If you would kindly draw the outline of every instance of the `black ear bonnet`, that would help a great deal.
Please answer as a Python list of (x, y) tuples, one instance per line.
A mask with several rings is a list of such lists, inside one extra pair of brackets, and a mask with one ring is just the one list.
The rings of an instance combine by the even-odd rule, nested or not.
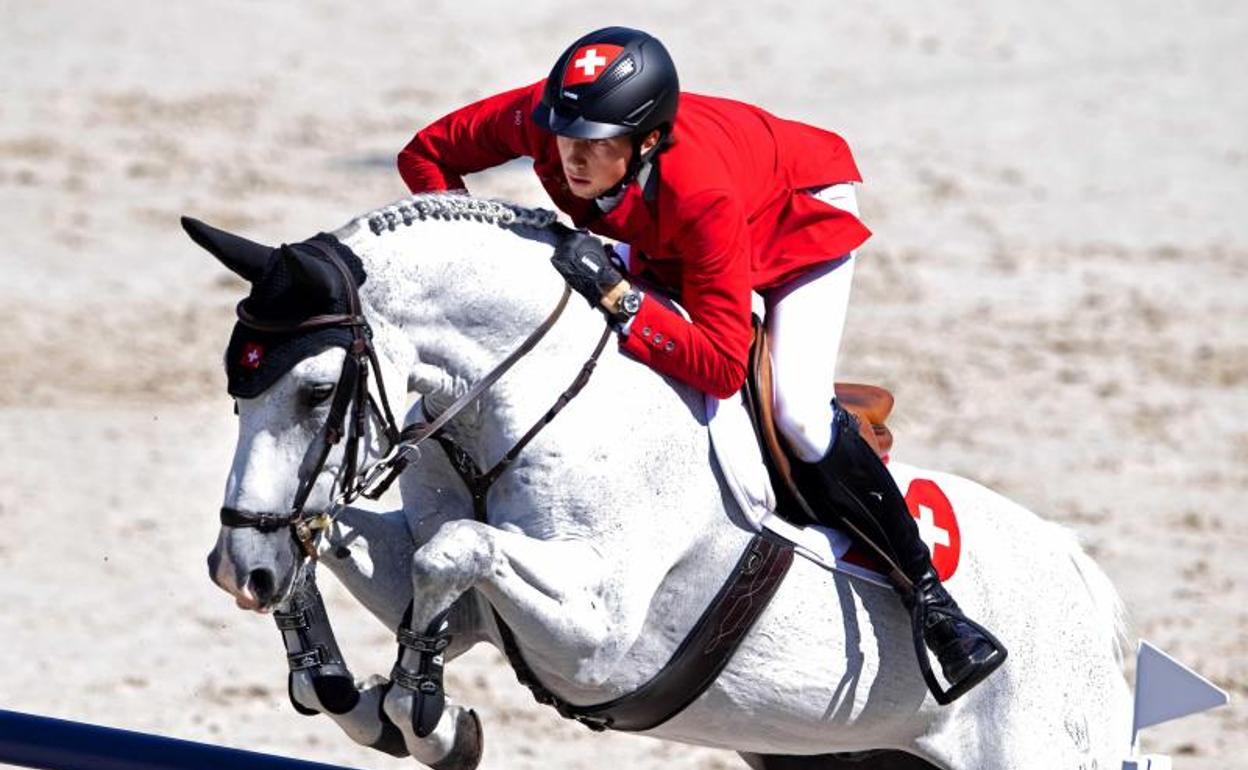
[[(292, 326), (313, 316), (351, 313), (349, 289), (341, 272), (318, 250), (304, 242), (273, 249), (260, 277), (253, 282), (250, 294), (242, 303), (242, 308), (258, 321)], [(235, 325), (225, 355), (228, 391), (234, 397), (251, 398), (260, 394), (301, 360), (334, 346), (348, 348), (352, 342), (352, 330), (341, 326), (293, 332), (270, 332), (257, 330), (240, 322)], [(332, 235), (321, 233), (311, 239), (329, 245), (349, 269), (358, 287), (364, 284), (367, 277), (360, 258)]]

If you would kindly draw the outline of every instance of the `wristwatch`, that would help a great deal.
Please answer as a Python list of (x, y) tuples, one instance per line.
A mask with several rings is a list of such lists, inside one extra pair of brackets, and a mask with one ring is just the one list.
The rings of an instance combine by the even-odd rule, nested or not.
[(618, 297), (613, 315), (613, 319), (617, 324), (622, 326), (627, 323), (639, 312), (644, 296), (642, 292), (634, 288), (631, 288)]

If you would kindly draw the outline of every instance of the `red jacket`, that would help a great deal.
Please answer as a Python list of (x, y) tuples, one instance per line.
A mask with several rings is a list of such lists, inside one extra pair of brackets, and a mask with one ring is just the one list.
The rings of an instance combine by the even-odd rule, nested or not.
[(644, 193), (636, 182), (630, 183), (617, 207), (604, 214), (594, 202), (574, 197), (567, 188), (554, 135), (534, 123), (530, 116), (541, 97), (543, 81), (479, 101), (447, 115), (419, 132), (399, 154), (397, 167), (412, 192), (464, 187), (462, 176), (523, 156), (534, 158), (534, 169), (553, 202), (580, 226), (632, 246), (631, 271), (664, 287), (681, 301), (693, 323), (648, 297), (620, 345), (626, 351), (658, 371), (722, 398), (735, 392), (744, 384), (751, 333), (751, 290), (778, 286), (812, 265), (834, 259), (861, 245), (871, 233), (856, 217), (800, 192), (807, 188), (861, 179), (845, 141), (834, 133), (777, 117), (745, 103), (688, 93), (682, 94), (673, 134), (674, 144), (657, 158), (657, 178)]

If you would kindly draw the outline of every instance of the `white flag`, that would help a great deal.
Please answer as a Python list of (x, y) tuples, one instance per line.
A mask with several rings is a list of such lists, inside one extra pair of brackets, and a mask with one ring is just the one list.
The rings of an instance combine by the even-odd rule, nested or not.
[(1228, 694), (1145, 640), (1140, 640), (1137, 661), (1133, 738), (1144, 728), (1226, 704), (1229, 700)]

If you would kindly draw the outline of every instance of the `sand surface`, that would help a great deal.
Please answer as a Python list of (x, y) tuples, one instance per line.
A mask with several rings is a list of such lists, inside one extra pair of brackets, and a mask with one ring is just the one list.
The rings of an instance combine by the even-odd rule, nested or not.
[[(1248, 6), (1238, 2), (1008, 2), (836, 4), (672, 2), (611, 13), (562, 3), (38, 2), (0, 0), (0, 438), (0, 706), (368, 768), (414, 766), (357, 748), (324, 719), (302, 719), (285, 702), (283, 653), (270, 619), (242, 613), (207, 578), (204, 565), (233, 443), (233, 421), (219, 362), (242, 286), (181, 235), (176, 217), (185, 212), (266, 241), (297, 240), (406, 193), (391, 159), (418, 127), (467, 101), (542, 77), (562, 47), (586, 29), (620, 21), (650, 29), (670, 45), (688, 89), (740, 98), (839, 131), (851, 142), (867, 181), (859, 200), (875, 236), (862, 253), (843, 359), (843, 378), (880, 382), (897, 392), (897, 457), (968, 475), (1079, 531), (1128, 601), (1135, 636), (1146, 637), (1211, 677), (1241, 704), (1248, 693), (1248, 532), (1241, 507), (1248, 490), (1248, 95)], [(625, 736), (595, 736), (534, 705), (493, 650), (478, 649), (450, 669), (450, 688), (481, 711), (487, 731), (486, 768), (599, 768), (607, 757), (627, 768), (743, 768), (734, 755)], [(1147, 733), (1145, 748), (1171, 753), (1182, 770), (1243, 767), (1248, 749), (1248, 709), (1235, 705)], [(326, 579), (339, 636), (357, 674), (387, 670), (394, 648), (388, 634)], [(474, 192), (546, 204), (522, 163), (471, 178)]]

